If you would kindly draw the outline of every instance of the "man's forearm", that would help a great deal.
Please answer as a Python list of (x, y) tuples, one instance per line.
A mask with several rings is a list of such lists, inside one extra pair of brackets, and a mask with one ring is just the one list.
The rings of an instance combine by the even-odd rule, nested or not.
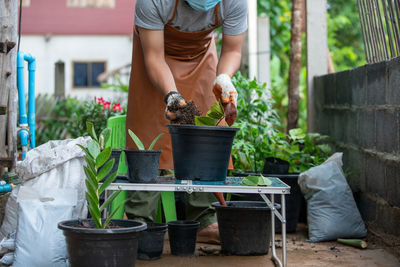
[(232, 52), (227, 52), (222, 54), (219, 60), (217, 68), (217, 76), (220, 74), (227, 74), (231, 76), (235, 74), (238, 69), (239, 69), (241, 60), (241, 53), (236, 51), (230, 51)]
[(145, 60), (146, 68), (147, 72), (151, 81), (156, 88), (164, 95), (171, 91), (177, 91), (174, 79), (171, 71), (164, 59), (160, 60), (159, 58), (150, 56)]

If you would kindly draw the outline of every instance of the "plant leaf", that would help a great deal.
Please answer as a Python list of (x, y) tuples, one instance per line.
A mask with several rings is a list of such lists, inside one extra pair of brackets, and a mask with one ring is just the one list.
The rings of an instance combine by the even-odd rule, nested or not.
[(103, 129), (100, 135), (100, 137), (103, 136), (104, 144), (107, 144), (107, 142), (109, 139), (111, 135), (111, 131), (113, 131), (109, 128), (104, 128), (106, 129)]
[(107, 147), (102, 151), (101, 152), (96, 158), (96, 167), (99, 168), (105, 163), (106, 163), (108, 159), (109, 159), (111, 155), (112, 149), (111, 147)]
[(79, 146), (85, 153), (87, 155), (91, 157), (92, 157), (88, 149), (79, 144), (76, 145)]
[(103, 229), (104, 227), (105, 226), (101, 224), (101, 215), (99, 209), (98, 211), (98, 207), (94, 207), (90, 205), (88, 205), (88, 208), (90, 213), (92, 217), (94, 222), (95, 222), (97, 228), (99, 229)]
[(149, 147), (148, 150), (152, 150), (155, 144), (158, 140), (160, 138), (164, 135), (164, 133), (160, 133), (153, 141)]
[(119, 205), (118, 206), (108, 217), (104, 223), (103, 226), (106, 227), (110, 222), (113, 217), (119, 209), (121, 205), (125, 203), (126, 202), (122, 203)]
[(141, 150), (145, 150), (144, 146), (143, 144), (137, 136), (129, 129), (128, 128), (128, 132), (134, 142), (140, 151)]
[(261, 176), (250, 175), (248, 176), (242, 180), (241, 184), (243, 185), (250, 186), (268, 186), (272, 184), (272, 181), (268, 178), (261, 175)]
[(99, 182), (105, 177), (109, 174), (112, 169), (114, 165), (115, 161), (114, 159), (111, 159), (101, 168), (97, 176), (97, 181), (99, 181)]
[(97, 157), (100, 153), (100, 148), (99, 144), (95, 141), (91, 140), (88, 144), (88, 151), (89, 151), (91, 156), (95, 159), (97, 158)]
[(86, 197), (89, 204), (94, 207), (95, 206), (99, 207), (98, 206), (99, 204), (99, 200), (93, 197), (90, 193), (86, 192), (85, 193)]
[(99, 198), (96, 192), (98, 191), (96, 190), (95, 190), (91, 182), (87, 179), (85, 181), (87, 189), (87, 192), (93, 197), (91, 198), (97, 199)]
[(114, 199), (118, 196), (121, 191), (114, 191), (110, 197), (108, 197), (106, 201), (102, 204), (100, 208), (100, 212), (102, 212)]
[[(112, 218), (113, 218), (116, 212), (122, 207), (123, 207), (128, 200), (127, 198), (126, 200), (125, 200), (118, 204), (118, 205), (109, 217)], [(118, 219), (117, 217), (116, 219)]]
[(117, 175), (117, 171), (113, 173), (103, 182), (103, 183), (100, 188), (98, 192), (100, 196), (108, 186), (116, 179)]
[(195, 116), (195, 125), (206, 126), (215, 126), (217, 122), (218, 121), (214, 119), (209, 117), (201, 116)]
[(84, 166), (84, 171), (86, 175), (88, 181), (91, 182), (91, 186), (92, 185), (94, 190), (97, 190), (98, 186), (98, 181), (97, 183), (96, 175), (86, 166)]
[(96, 169), (94, 159), (89, 155), (85, 155), (84, 157), (86, 161), (87, 165), (93, 173), (96, 173)]
[(217, 120), (221, 119), (224, 115), (224, 111), (222, 106), (220, 102), (216, 102), (211, 106), (209, 111), (208, 111), (206, 115), (209, 117), (213, 118)]
[(89, 134), (92, 138), (94, 140), (98, 142), (98, 140), (97, 136), (95, 132), (94, 125), (92, 122), (88, 121), (86, 121), (86, 127)]

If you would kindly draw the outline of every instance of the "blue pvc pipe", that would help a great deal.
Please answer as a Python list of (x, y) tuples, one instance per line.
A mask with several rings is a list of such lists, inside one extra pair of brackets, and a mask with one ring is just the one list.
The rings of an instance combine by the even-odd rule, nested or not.
[(28, 120), (26, 110), (25, 90), (24, 79), (24, 54), (21, 52), (17, 52), (17, 85), (18, 89), (19, 107), (19, 126), (27, 126), (28, 124)]
[(25, 53), (24, 58), (28, 63), (29, 78), (28, 89), (28, 123), (29, 127), (31, 144), (31, 148), (35, 148), (35, 79), (36, 61), (34, 57), (33, 58), (30, 54), (26, 54)]

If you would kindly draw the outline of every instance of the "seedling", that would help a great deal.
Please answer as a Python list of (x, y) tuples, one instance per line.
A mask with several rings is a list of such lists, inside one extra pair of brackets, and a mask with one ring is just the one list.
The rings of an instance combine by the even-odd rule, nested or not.
[(213, 104), (210, 109), (206, 114), (206, 116), (195, 116), (195, 125), (208, 126), (214, 126), (218, 125), (220, 121), (224, 118), (224, 111), (221, 103), (218, 101)]
[[(142, 142), (137, 135), (133, 133), (129, 128), (128, 131), (128, 132), (134, 143), (135, 143), (139, 150), (146, 150), (143, 143)], [(147, 150), (152, 150), (154, 146), (158, 140), (164, 133), (160, 133), (152, 142), (150, 146), (149, 146)]]

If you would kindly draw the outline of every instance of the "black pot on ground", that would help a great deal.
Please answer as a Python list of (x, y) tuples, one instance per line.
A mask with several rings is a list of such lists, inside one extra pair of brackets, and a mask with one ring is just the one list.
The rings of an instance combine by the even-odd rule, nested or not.
[(281, 159), (272, 157), (269, 157), (265, 159), (263, 171), (262, 173), (282, 174), (288, 174), (290, 165), (289, 162), (286, 161)]
[(165, 232), (166, 232), (169, 226), (165, 223), (156, 223), (150, 222), (152, 223), (147, 223), (147, 229), (140, 233), (138, 249), (138, 259), (147, 260), (153, 260), (161, 258), (162, 252), (163, 252)]
[(139, 233), (146, 229), (146, 224), (141, 222), (130, 220), (114, 220), (109, 224), (117, 227), (106, 229), (88, 228), (83, 228), (82, 221), (94, 226), (93, 220), (69, 220), (58, 223), (58, 228), (63, 230), (66, 239), (70, 265), (72, 267), (90, 267), (94, 266), (99, 267), (130, 267), (135, 266), (138, 244)]
[(133, 183), (154, 183), (158, 176), (158, 169), (160, 157), (162, 150), (134, 150), (126, 149), (124, 150), (127, 162), (128, 168), (128, 180)]
[[(270, 246), (271, 230), (271, 211), (265, 202), (245, 201), (227, 201), (227, 206), (221, 206), (219, 202), (214, 202), (212, 205), (216, 208), (221, 244), (222, 253), (236, 255), (260, 255), (267, 254)], [(280, 207), (276, 204), (276, 208)]]
[(226, 177), (228, 168), (233, 139), (239, 128), (234, 127), (212, 126), (180, 125), (167, 124), (171, 136), (172, 148), (174, 165), (175, 177), (178, 179), (193, 180), (197, 179), (207, 181), (211, 180), (218, 181), (224, 181)]
[(200, 223), (196, 221), (187, 221), (181, 220), (183, 221), (174, 221), (168, 222), (168, 232), (171, 251), (171, 254), (179, 256), (192, 256), (194, 255), (197, 237), (197, 231), (199, 227)]

